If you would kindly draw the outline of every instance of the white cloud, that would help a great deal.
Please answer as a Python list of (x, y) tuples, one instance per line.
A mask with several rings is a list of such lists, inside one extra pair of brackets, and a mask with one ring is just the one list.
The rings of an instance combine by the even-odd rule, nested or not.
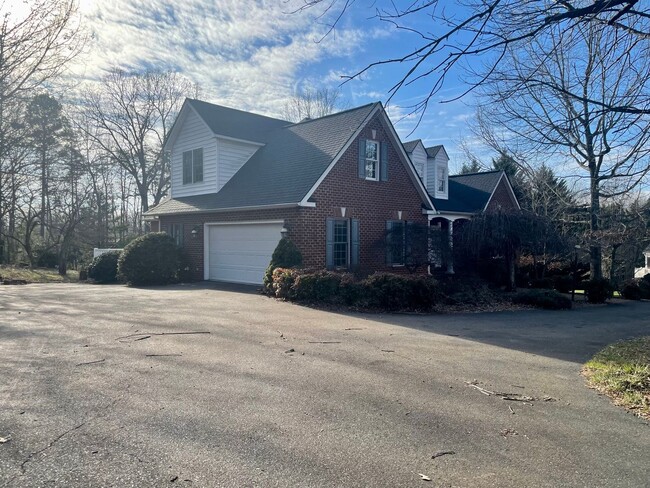
[(324, 59), (341, 58), (343, 62), (353, 56), (368, 37), (383, 34), (373, 31), (367, 32), (351, 27), (339, 29), (323, 38), (326, 28), (323, 22), (315, 18), (316, 12), (290, 14), (292, 4), (273, 0), (188, 0), (181, 2), (166, 0), (82, 0), (81, 10), (92, 37), (87, 54), (79, 59), (74, 69), (75, 76), (95, 81), (108, 69), (115, 66), (131, 69), (146, 67), (177, 70), (201, 85), (205, 99), (242, 109), (278, 115), (288, 97), (292, 94), (296, 81), (305, 75), (306, 69)]

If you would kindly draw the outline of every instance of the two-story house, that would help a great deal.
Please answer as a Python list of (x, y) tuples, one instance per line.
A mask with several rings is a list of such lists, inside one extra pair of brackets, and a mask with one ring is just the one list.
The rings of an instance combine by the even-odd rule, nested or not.
[[(288, 237), (302, 250), (304, 266), (333, 269), (394, 270), (401, 266), (399, 253), (392, 253), (391, 262), (387, 262), (385, 252), (378, 246), (389, 227), (414, 222), (426, 225), (434, 219), (452, 220), (470, 217), (469, 206), (456, 208), (453, 195), (455, 185), (483, 195), (487, 188), (473, 189), (448, 177), (448, 158), (443, 147), (425, 148), (419, 140), (402, 145), (380, 102), (315, 119), (294, 123), (189, 99), (183, 106), (165, 144), (171, 163), (171, 197), (145, 213), (152, 230), (169, 232), (188, 253), (194, 278), (200, 279), (259, 284), (275, 247), (283, 234)], [(498, 173), (489, 197), (494, 200), (504, 175)], [(439, 211), (437, 202), (446, 207), (450, 210)], [(480, 211), (490, 205), (486, 199)], [(505, 178), (505, 192), (510, 187)], [(448, 224), (450, 235), (454, 224)]]

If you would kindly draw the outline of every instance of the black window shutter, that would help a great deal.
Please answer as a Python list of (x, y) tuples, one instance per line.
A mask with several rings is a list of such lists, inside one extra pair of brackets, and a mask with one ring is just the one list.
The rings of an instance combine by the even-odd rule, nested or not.
[(380, 181), (388, 181), (388, 144), (383, 141), (380, 145)]
[(334, 269), (334, 219), (330, 218), (327, 218), (326, 225), (326, 266), (328, 270)]
[(393, 221), (386, 221), (386, 244), (385, 242), (386, 250), (386, 264), (391, 265), (392, 263), (392, 239)]
[(360, 260), (360, 223), (358, 219), (351, 219), (351, 236), (350, 243), (351, 241), (350, 262), (350, 267), (355, 268), (359, 266)]
[(358, 177), (365, 179), (366, 175), (366, 169), (365, 167), (366, 163), (365, 159), (366, 155), (366, 139), (359, 139), (359, 149), (358, 172)]

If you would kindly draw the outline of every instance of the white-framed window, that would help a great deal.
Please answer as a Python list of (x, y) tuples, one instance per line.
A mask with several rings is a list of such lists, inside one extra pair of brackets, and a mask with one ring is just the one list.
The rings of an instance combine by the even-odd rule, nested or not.
[(365, 162), (365, 166), (366, 170), (365, 173), (366, 179), (371, 180), (377, 181), (379, 178), (379, 143), (376, 141), (366, 140)]
[(198, 183), (203, 181), (203, 149), (201, 148), (183, 152), (183, 185), (189, 184)]
[(437, 191), (443, 194), (446, 190), (446, 169), (442, 167), (438, 167), (438, 172)]
[(334, 236), (333, 263), (335, 268), (340, 269), (349, 267), (350, 261), (350, 221), (347, 219), (334, 220)]

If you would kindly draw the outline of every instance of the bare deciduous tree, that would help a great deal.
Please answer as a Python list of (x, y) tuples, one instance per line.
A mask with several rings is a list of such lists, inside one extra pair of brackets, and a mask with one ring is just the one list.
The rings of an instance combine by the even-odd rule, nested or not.
[(650, 168), (650, 115), (611, 109), (607, 107), (636, 106), (647, 100), (650, 92), (650, 63), (645, 44), (619, 30), (595, 23), (587, 23), (568, 32), (555, 28), (544, 43), (534, 40), (524, 48), (509, 51), (500, 66), (491, 74), (491, 81), (483, 86), (479, 130), (494, 149), (502, 150), (504, 144), (518, 153), (517, 161), (541, 161), (552, 157), (563, 158), (576, 164), (589, 183), (589, 222), (592, 239), (590, 246), (590, 266), (592, 279), (602, 277), (601, 250), (596, 237), (600, 230), (601, 200), (626, 193), (641, 182)]
[(0, 3), (0, 13), (2, 17), (0, 24), (0, 235), (6, 234), (4, 217), (7, 200), (5, 182), (8, 169), (9, 136), (13, 117), (12, 112), (19, 111), (20, 98), (27, 93), (32, 92), (61, 74), (69, 62), (81, 51), (84, 40), (77, 15), (78, 0), (29, 0), (22, 3), (22, 9), (4, 2)]
[[(543, 42), (554, 29), (568, 33), (592, 25), (644, 42), (650, 41), (650, 13), (646, 2), (638, 0), (567, 0), (550, 2), (539, 0), (431, 0), (399, 3), (386, 0), (371, 3), (366, 6), (350, 0), (292, 0), (293, 13), (315, 9), (322, 21), (328, 23), (331, 31), (345, 14), (352, 14), (352, 9), (373, 10), (375, 19), (396, 28), (403, 33), (411, 35), (413, 48), (407, 49), (391, 58), (375, 60), (346, 78), (357, 78), (368, 71), (386, 65), (397, 65), (402, 70), (389, 92), (391, 98), (404, 87), (426, 79), (429, 91), (413, 106), (413, 111), (423, 113), (435, 94), (440, 91), (449, 72), (455, 67), (469, 70), (472, 76), (467, 92), (488, 80), (511, 48), (525, 45), (534, 41)], [(634, 104), (619, 100), (616, 105), (605, 101), (607, 110), (641, 113), (650, 113), (650, 99), (646, 98)], [(591, 103), (604, 103), (598, 98), (590, 99), (574, 92), (568, 95), (587, 99)], [(481, 63), (486, 63), (485, 70), (475, 71), (474, 67)]]
[(310, 119), (322, 117), (336, 112), (343, 109), (345, 105), (342, 100), (342, 96), (340, 90), (325, 87), (317, 89), (306, 88), (302, 90), (294, 95), (285, 105), (281, 116), (288, 121), (297, 122), (306, 119)]
[(162, 152), (162, 147), (168, 131), (185, 98), (196, 94), (198, 88), (184, 77), (174, 72), (159, 72), (129, 73), (115, 68), (101, 81), (100, 85), (85, 92), (84, 115), (88, 122), (80, 127), (88, 127), (87, 135), (108, 155), (114, 163), (120, 166), (134, 179), (140, 199), (142, 212), (148, 210), (150, 204), (156, 205), (166, 193), (169, 186), (169, 172), (168, 163)]

